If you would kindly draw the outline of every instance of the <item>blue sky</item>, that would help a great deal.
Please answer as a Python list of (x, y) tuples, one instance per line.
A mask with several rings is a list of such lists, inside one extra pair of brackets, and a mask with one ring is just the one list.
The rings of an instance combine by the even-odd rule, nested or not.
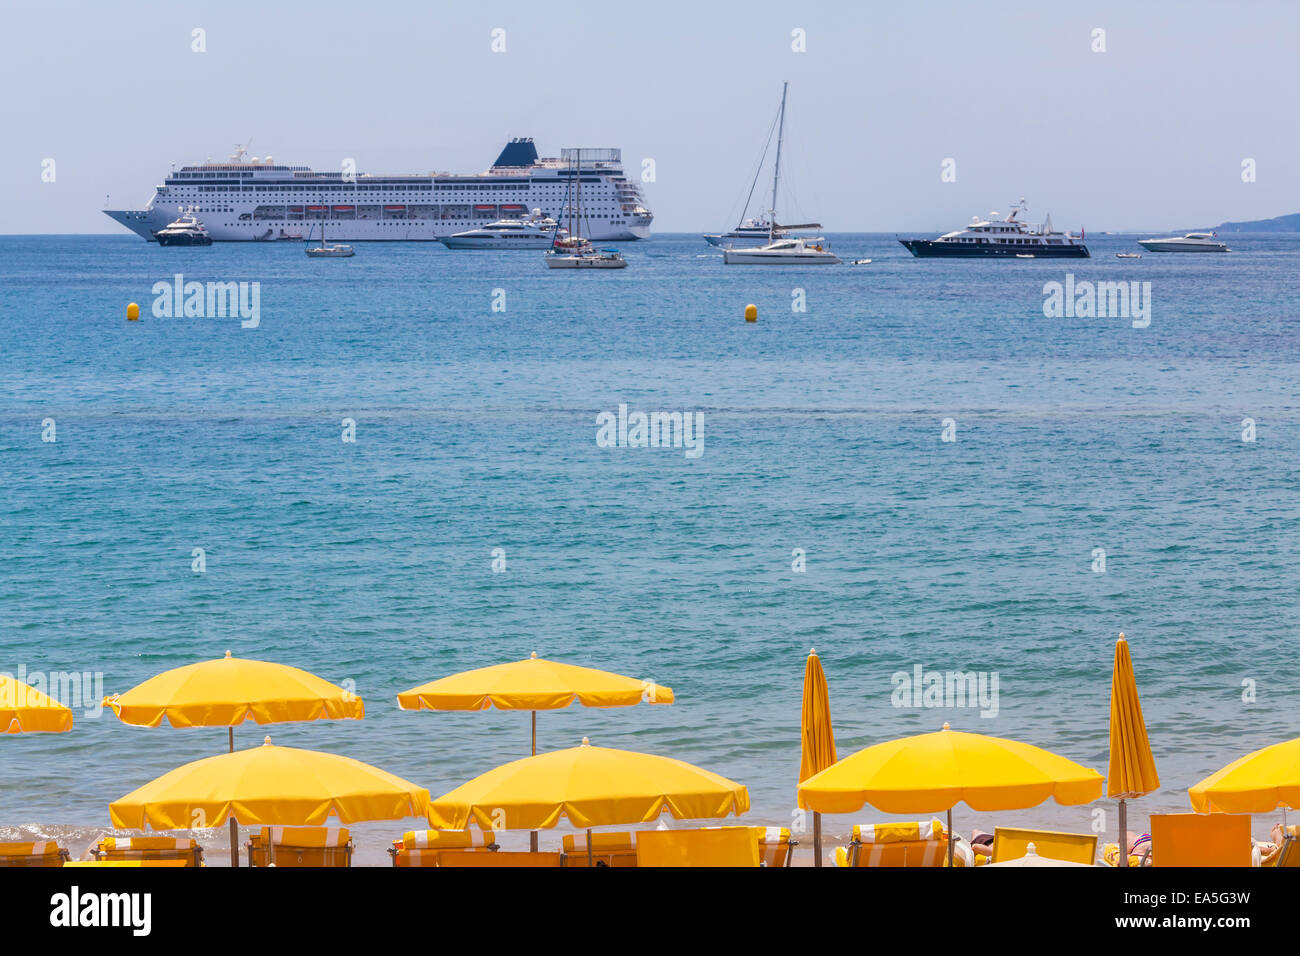
[[(619, 145), (632, 176), (652, 157), (657, 180), (644, 186), (660, 232), (722, 228), (737, 216), (780, 95), (781, 80), (790, 80), (785, 219), (815, 218), (832, 231), (940, 232), (1026, 196), (1034, 220), (1049, 211), (1058, 227), (1120, 230), (1189, 227), (1300, 211), (1300, 128), (1295, 121), (1300, 4), (1263, 2), (1024, 3), (917, 0), (904, 3), (658, 2), (600, 4), (508, 3), (113, 3), (0, 0), (0, 74), (5, 81), (0, 233), (122, 232), (100, 212), (107, 194), (116, 207), (142, 207), (170, 165), (222, 157), (251, 136), (253, 154), (330, 169), (352, 156), (362, 173), (484, 170), (510, 135), (532, 135), (545, 156), (569, 145)], [(206, 53), (190, 50), (195, 27), (206, 30)], [(506, 52), (492, 53), (492, 30), (505, 29)], [(956, 182), (941, 182), (941, 163), (956, 160)], [(1255, 160), (1257, 181), (1242, 183), (1242, 161)], [(42, 183), (42, 161), (55, 159), (55, 182)], [(806, 32), (806, 53), (791, 50), (794, 29)], [(1105, 30), (1105, 53), (1092, 52), (1096, 28)]]

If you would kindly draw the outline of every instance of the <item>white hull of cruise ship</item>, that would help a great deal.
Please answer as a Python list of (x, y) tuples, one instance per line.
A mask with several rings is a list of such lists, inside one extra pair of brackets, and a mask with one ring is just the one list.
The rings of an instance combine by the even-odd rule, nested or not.
[[(240, 149), (230, 162), (187, 166), (170, 174), (143, 210), (104, 210), (108, 216), (147, 240), (175, 219), (177, 206), (193, 206), (214, 241), (301, 240), (324, 221), (332, 241), (433, 241), (536, 209), (563, 222), (574, 193), (574, 169), (567, 149), (561, 159), (539, 159), (530, 140), (513, 140), (487, 173), (475, 175), (375, 176), (317, 172), (305, 167), (278, 166), (270, 160), (245, 160)], [(653, 216), (645, 206), (639, 187), (624, 177), (618, 149), (583, 149), (582, 179), (583, 235), (597, 241), (649, 239)]]

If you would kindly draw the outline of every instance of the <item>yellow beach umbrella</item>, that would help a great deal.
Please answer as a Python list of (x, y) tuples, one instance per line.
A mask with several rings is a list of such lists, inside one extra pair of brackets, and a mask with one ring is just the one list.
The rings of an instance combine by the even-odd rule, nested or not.
[[(828, 686), (824, 671), (814, 647), (807, 658), (804, 678), (801, 723), (801, 763), (799, 779), (801, 783), (835, 763), (837, 759), (830, 713)], [(815, 811), (813, 817), (815, 866), (822, 867), (821, 840), (821, 813)]]
[[(745, 787), (714, 773), (673, 758), (594, 746), (585, 737), (580, 746), (523, 758), (495, 768), (431, 802), (428, 820), (435, 828), (464, 829), (473, 822), (485, 829), (545, 829), (555, 827), (563, 818), (580, 828), (655, 822), (665, 811), (677, 819), (719, 818), (748, 811), (749, 797)], [(590, 857), (591, 838), (587, 842)]]
[(233, 658), (228, 650), (224, 658), (180, 667), (155, 676), (124, 693), (106, 698), (104, 702), (124, 723), (157, 728), (165, 719), (175, 728), (235, 726), (250, 720), (261, 724), (322, 719), (358, 719), (364, 716), (363, 700), (343, 688), (298, 668), (264, 661)]
[(1128, 838), (1126, 801), (1151, 792), (1159, 787), (1159, 780), (1146, 729), (1127, 641), (1122, 632), (1116, 642), (1113, 668), (1110, 719), (1110, 749), (1107, 776), (1107, 796), (1119, 799), (1119, 866), (1128, 866)]
[(0, 733), (11, 734), (37, 732), (60, 733), (72, 729), (73, 715), (71, 710), (33, 687), (6, 674), (0, 674)]
[[(670, 704), (675, 700), (672, 689), (652, 682), (600, 670), (540, 659), (534, 651), (528, 659), (471, 670), (434, 681), (398, 694), (398, 706), (403, 710), (479, 711), (491, 708), (531, 711), (532, 755), (537, 753), (537, 711), (566, 708), (576, 701), (586, 706), (600, 708), (630, 706), (641, 703)], [(538, 835), (534, 832), (530, 838), (530, 847), (536, 852)]]
[[(249, 720), (262, 724), (327, 719), (363, 719), (364, 701), (348, 690), (298, 668), (270, 662), (232, 657), (228, 650), (223, 658), (187, 665), (156, 675), (126, 692), (105, 698), (104, 702), (124, 723), (157, 728), (164, 720), (176, 728), (227, 727), (229, 751), (234, 753), (234, 727)], [(231, 866), (238, 866), (238, 824), (234, 816), (230, 818)]]
[[(952, 808), (961, 801), (979, 812), (1030, 808), (1052, 797), (1062, 805), (1084, 804), (1102, 796), (1103, 778), (1097, 772), (1038, 747), (1007, 739), (954, 731), (945, 723), (940, 732), (898, 739), (871, 746), (845, 758), (799, 785), (799, 806), (826, 813), (850, 813), (867, 804), (889, 814), (929, 813), (946, 808), (951, 836)], [(952, 866), (953, 842), (949, 840), (949, 862)]]
[(1189, 793), (1194, 810), (1201, 813), (1217, 812), (1236, 813), (1269, 813), (1279, 808), (1294, 809), (1300, 805), (1300, 737), (1261, 749), (1238, 759), (1191, 787)]
[(333, 816), (345, 823), (427, 816), (429, 791), (378, 768), (344, 756), (315, 751), (275, 746), (267, 736), (262, 746), (197, 760), (166, 773), (109, 805), (112, 824), (120, 828), (169, 830), (216, 824), (232, 819), (247, 825), (320, 826)]

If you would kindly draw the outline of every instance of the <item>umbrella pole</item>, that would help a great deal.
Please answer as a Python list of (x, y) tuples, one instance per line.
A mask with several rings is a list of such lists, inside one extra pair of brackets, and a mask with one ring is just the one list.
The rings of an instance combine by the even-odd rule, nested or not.
[[(232, 812), (229, 823), (230, 833), (230, 848), (231, 864), (232, 868), (238, 868), (239, 864), (238, 837), (238, 823)], [(229, 738), (229, 749), (232, 754), (234, 750), (233, 741), (233, 725), (228, 728)]]
[[(536, 711), (531, 711), (532, 735), (532, 755), (536, 756), (537, 751), (536, 747), (537, 743), (536, 730)], [(539, 836), (538, 831), (534, 830), (530, 832), (530, 851), (536, 854), (539, 850)]]
[(820, 867), (823, 865), (822, 860), (821, 817), (820, 812), (814, 812), (813, 817), (815, 866)]
[(1118, 865), (1122, 867), (1129, 867), (1129, 852), (1127, 834), (1127, 816), (1125, 799), (1121, 797), (1119, 801), (1119, 858)]
[(594, 868), (592, 840), (592, 830), (588, 829), (586, 832), (588, 867), (589, 869)]
[(952, 808), (950, 807), (947, 812), (948, 840), (949, 840), (948, 851), (948, 867), (952, 868), (954, 864), (955, 835), (953, 832), (953, 821)]

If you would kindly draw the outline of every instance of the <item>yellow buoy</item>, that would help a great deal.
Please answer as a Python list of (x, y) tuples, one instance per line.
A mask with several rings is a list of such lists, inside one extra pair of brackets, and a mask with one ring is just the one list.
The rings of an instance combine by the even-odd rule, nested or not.
[(756, 322), (758, 313), (757, 308), (755, 304), (749, 304), (745, 306), (744, 317), (747, 322)]
[(139, 319), (140, 311), (139, 304), (132, 302), (127, 305), (127, 317), (128, 321), (136, 321)]

